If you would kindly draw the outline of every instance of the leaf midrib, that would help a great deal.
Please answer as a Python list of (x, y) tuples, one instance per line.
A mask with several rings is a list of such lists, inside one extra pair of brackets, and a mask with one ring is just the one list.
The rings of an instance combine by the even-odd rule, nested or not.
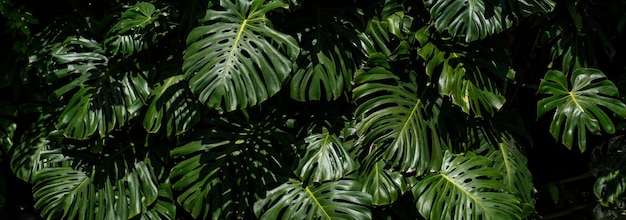
[(304, 188), (306, 192), (309, 196), (322, 211), (322, 214), (323, 212), (325, 218), (330, 220), (331, 218), (323, 207), (319, 202), (315, 196), (310, 190), (308, 186)]

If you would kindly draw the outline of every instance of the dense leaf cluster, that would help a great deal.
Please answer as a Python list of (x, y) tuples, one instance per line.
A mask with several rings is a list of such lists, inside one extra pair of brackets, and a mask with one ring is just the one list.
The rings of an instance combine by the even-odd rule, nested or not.
[[(0, 7), (12, 45), (3, 46), (0, 81), (0, 150), (14, 175), (32, 185), (34, 207), (45, 219), (178, 219), (182, 216), (204, 219), (370, 219), (374, 218), (429, 219), (523, 219), (536, 217), (533, 176), (529, 170), (526, 149), (536, 143), (521, 118), (551, 118), (548, 132), (565, 147), (578, 146), (582, 152), (592, 143), (587, 134), (608, 135), (623, 133), (625, 128), (618, 120), (626, 117), (619, 78), (607, 71), (623, 71), (623, 35), (625, 2), (527, 0), (509, 1), (428, 0), (424, 1), (385, 0), (347, 1), (278, 0), (136, 1), (61, 1), (65, 11), (51, 13), (50, 3), (1, 0)], [(622, 136), (617, 137), (593, 150), (592, 172), (598, 179), (593, 191), (603, 206), (623, 206), (626, 178), (618, 172), (625, 168)], [(604, 17), (597, 10), (606, 8), (613, 10)]]

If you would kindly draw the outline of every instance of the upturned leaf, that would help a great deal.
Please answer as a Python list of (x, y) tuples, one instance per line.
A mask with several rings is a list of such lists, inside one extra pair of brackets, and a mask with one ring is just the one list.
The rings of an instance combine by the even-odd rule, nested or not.
[(283, 83), (293, 68), (293, 63), (297, 58), (299, 49), (294, 38), (273, 29), (265, 14), (277, 8), (284, 8), (288, 5), (278, 1), (271, 1), (266, 3), (262, 0), (249, 1), (245, 0), (238, 0), (234, 2), (227, 0), (220, 0), (221, 10), (207, 9), (206, 17), (201, 20), (205, 25), (194, 28), (187, 37), (187, 47), (184, 57), (183, 70), (189, 82), (192, 92), (198, 96), (200, 101), (213, 108), (219, 108), (230, 111), (261, 103), (279, 91)]
[(621, 101), (614, 97), (619, 94), (617, 87), (610, 81), (606, 77), (600, 70), (587, 68), (578, 68), (571, 74), (569, 83), (566, 76), (563, 72), (556, 70), (551, 70), (547, 72), (538, 89), (538, 93), (551, 96), (539, 100), (537, 104), (537, 118), (550, 111), (555, 110), (550, 127), (550, 132), (554, 138), (558, 140), (560, 135), (562, 142), (566, 147), (571, 148), (574, 142), (574, 137), (577, 136), (577, 144), (582, 152), (586, 149), (586, 132), (588, 131), (594, 134), (600, 134), (601, 129), (610, 134), (615, 133), (615, 126), (606, 111), (607, 109), (619, 116), (626, 117), (626, 105)]

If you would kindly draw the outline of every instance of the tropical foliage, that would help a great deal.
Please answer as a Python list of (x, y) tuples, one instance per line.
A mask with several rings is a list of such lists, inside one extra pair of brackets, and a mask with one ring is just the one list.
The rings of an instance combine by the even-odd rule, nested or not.
[[(598, 180), (590, 189), (598, 199), (598, 210), (624, 207), (624, 141), (626, 106), (623, 100), (626, 89), (623, 35), (626, 1), (599, 2), (582, 0), (567, 2), (544, 0), (494, 1), (440, 0), (412, 1), (397, 0), (337, 1), (287, 0), (125, 1), (64, 1), (52, 3), (0, 0), (0, 8), (10, 44), (2, 46), (0, 86), (0, 150), (5, 171), (31, 186), (34, 209), (45, 219), (317, 219), (531, 219), (543, 216), (536, 207), (539, 188), (530, 167), (529, 152), (540, 152), (545, 145), (577, 146), (581, 152), (594, 145), (590, 171)], [(5, 200), (4, 176), (0, 178), (0, 208)], [(538, 143), (542, 133), (552, 135), (552, 141)], [(603, 144), (599, 137), (613, 138)]]

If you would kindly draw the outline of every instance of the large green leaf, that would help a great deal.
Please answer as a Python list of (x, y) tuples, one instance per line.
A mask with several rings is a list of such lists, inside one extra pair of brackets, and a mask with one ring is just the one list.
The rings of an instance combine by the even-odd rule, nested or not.
[(267, 197), (255, 203), (254, 210), (257, 216), (261, 219), (323, 219), (327, 220), (334, 219), (371, 219), (371, 210), (367, 207), (371, 205), (371, 197), (367, 194), (360, 191), (361, 186), (358, 181), (350, 180), (340, 180), (331, 182), (327, 182), (317, 185), (306, 185), (302, 182), (291, 178), (289, 181), (273, 189), (267, 193)]
[(229, 111), (254, 105), (264, 101), (279, 91), (284, 81), (292, 69), (293, 63), (297, 57), (299, 50), (296, 40), (290, 36), (279, 32), (271, 28), (271, 24), (265, 14), (277, 8), (285, 8), (286, 4), (274, 0), (263, 5), (264, 0), (238, 0), (234, 3), (228, 0), (221, 0), (220, 4), (224, 10), (208, 10), (202, 21), (205, 25), (194, 28), (188, 36), (187, 41), (188, 46), (184, 56), (183, 70), (190, 82), (190, 86), (193, 93), (198, 95), (200, 101), (214, 108), (222, 108)]
[(147, 48), (150, 44), (154, 44), (158, 34), (165, 34), (162, 32), (155, 32), (156, 27), (165, 26), (156, 20), (161, 16), (167, 16), (167, 13), (163, 13), (159, 10), (157, 10), (153, 4), (146, 2), (139, 2), (122, 13), (121, 17), (117, 23), (110, 29), (108, 35), (109, 35), (104, 42), (112, 53), (116, 54), (120, 53), (129, 55)]
[(276, 144), (276, 138), (284, 138), (288, 134), (282, 133), (275, 128), (265, 127), (269, 125), (250, 124), (234, 120), (228, 121), (216, 118), (215, 131), (197, 131), (206, 136), (202, 139), (190, 142), (171, 150), (170, 154), (175, 159), (183, 159), (173, 167), (171, 172), (172, 188), (179, 193), (176, 201), (195, 218), (210, 219), (226, 219), (249, 218), (255, 200), (263, 196), (267, 186), (278, 181), (277, 173), (283, 168), (280, 162), (281, 154), (273, 150), (272, 144)]
[(190, 129), (196, 123), (200, 120), (199, 111), (199, 104), (197, 100), (189, 90), (187, 82), (180, 74), (167, 79), (160, 85), (151, 91), (152, 101), (145, 115), (143, 123), (146, 130), (152, 133), (156, 133), (161, 130), (161, 126), (165, 126), (165, 132), (170, 135), (178, 135)]
[(380, 161), (371, 166), (371, 168), (361, 172), (357, 180), (363, 184), (362, 191), (372, 195), (372, 204), (377, 206), (393, 204), (399, 197), (415, 185), (417, 179), (412, 176), (406, 177), (401, 173), (388, 168), (384, 162), (385, 161)]
[(375, 152), (382, 152), (382, 156), (394, 167), (399, 167), (400, 171), (415, 170), (418, 176), (432, 169), (437, 169), (440, 165), (445, 148), (435, 126), (433, 124), (433, 118), (437, 118), (438, 111), (436, 105), (428, 100), (419, 98), (417, 83), (413, 79), (409, 82), (404, 82), (388, 70), (382, 67), (375, 67), (359, 71), (355, 75), (355, 81), (358, 85), (353, 91), (353, 95), (358, 105), (355, 115), (363, 118), (357, 125), (357, 134), (362, 140), (365, 146), (375, 146)]
[(311, 135), (305, 139), (306, 145), (305, 144), (306, 153), (300, 160), (295, 172), (303, 181), (309, 183), (316, 182), (320, 182), (339, 179), (348, 173), (354, 170), (356, 166), (354, 161), (351, 156), (344, 147), (342, 141), (334, 135), (326, 133)]
[(88, 152), (89, 148), (82, 145), (92, 145), (86, 143), (65, 149), (63, 165), (43, 168), (36, 173), (33, 180), (33, 194), (35, 201), (35, 206), (46, 219), (106, 219), (121, 218), (128, 219), (139, 216), (143, 219), (174, 219), (176, 207), (169, 188), (166, 184), (167, 173), (161, 159), (153, 153), (147, 152), (142, 146), (138, 146), (120, 139), (114, 138), (106, 141), (120, 145), (117, 150), (112, 147), (108, 147), (96, 154)]
[(538, 94), (545, 94), (551, 96), (539, 100), (537, 104), (537, 116), (539, 117), (550, 111), (556, 109), (550, 125), (550, 132), (554, 138), (558, 140), (561, 135), (562, 142), (566, 147), (571, 148), (574, 142), (574, 136), (578, 136), (577, 143), (581, 151), (584, 151), (586, 147), (586, 131), (599, 135), (601, 127), (606, 133), (615, 133), (615, 127), (611, 119), (603, 107), (622, 117), (626, 117), (626, 105), (618, 99), (614, 98), (619, 92), (615, 85), (610, 81), (606, 77), (599, 69), (578, 68), (571, 74), (569, 84), (565, 74), (557, 70), (551, 70), (547, 72), (538, 89)]
[(626, 148), (626, 140), (622, 134), (613, 138), (598, 146), (593, 149), (591, 158), (590, 169), (593, 174), (597, 179), (592, 190), (599, 200), (600, 204), (604, 206), (617, 205), (622, 202), (626, 191), (626, 155), (623, 153)]
[(487, 0), (433, 0), (429, 6), (432, 19), (435, 27), (441, 32), (447, 31), (452, 35), (462, 37), (468, 42), (486, 38), (487, 36), (499, 33), (511, 27), (513, 22), (509, 16), (504, 12), (500, 2)]
[(69, 79), (67, 83), (54, 91), (50, 98), (65, 103), (65, 98), (69, 100), (57, 123), (57, 128), (64, 130), (65, 136), (77, 139), (85, 139), (97, 132), (101, 138), (115, 128), (124, 125), (127, 121), (138, 113), (149, 93), (148, 83), (143, 73), (134, 69), (125, 70), (119, 68), (114, 71), (122, 71), (121, 77), (113, 77), (119, 73), (109, 73), (108, 60), (98, 42), (78, 37), (70, 37), (63, 43), (53, 49), (52, 54), (55, 66), (53, 81), (57, 83)]
[(417, 200), (417, 208), (422, 215), (429, 219), (482, 219), (521, 219), (520, 199), (506, 191), (506, 186), (501, 182), (502, 174), (492, 167), (492, 161), (484, 157), (470, 154), (465, 156), (455, 155), (447, 152), (443, 163), (440, 172), (427, 175), (413, 189), (414, 196)]

